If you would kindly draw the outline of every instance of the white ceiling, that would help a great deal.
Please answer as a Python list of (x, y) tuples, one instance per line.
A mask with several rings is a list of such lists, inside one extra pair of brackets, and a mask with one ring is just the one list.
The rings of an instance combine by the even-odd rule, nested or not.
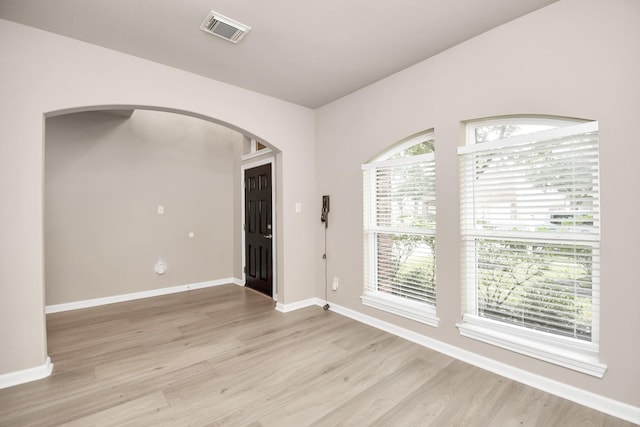
[[(0, 17), (144, 58), (308, 107), (316, 108), (425, 59), (497, 26), (552, 3), (557, 0), (110, 0), (0, 0)], [(199, 27), (210, 9), (253, 28), (237, 45), (201, 31)]]

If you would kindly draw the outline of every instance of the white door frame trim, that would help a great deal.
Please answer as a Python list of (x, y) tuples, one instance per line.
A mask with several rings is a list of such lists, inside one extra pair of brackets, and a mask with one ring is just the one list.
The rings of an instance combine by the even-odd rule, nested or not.
[(276, 260), (277, 256), (277, 244), (276, 197), (276, 180), (275, 157), (272, 156), (247, 163), (241, 165), (240, 177), (241, 203), (241, 225), (240, 229), (241, 235), (242, 263), (242, 280), (246, 286), (246, 252), (245, 231), (244, 227), (245, 223), (245, 199), (244, 176), (246, 170), (269, 164), (271, 165), (272, 206), (272, 294), (272, 298), (277, 302), (277, 273), (276, 268), (277, 264)]

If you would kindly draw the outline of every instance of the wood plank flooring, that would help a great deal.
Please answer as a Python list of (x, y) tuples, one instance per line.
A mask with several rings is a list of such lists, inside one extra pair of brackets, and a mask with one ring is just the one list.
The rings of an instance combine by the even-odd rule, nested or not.
[(0, 391), (0, 426), (342, 426), (632, 426), (626, 422), (514, 382), (315, 306), (285, 314), (274, 311), (273, 301), (253, 291), (230, 285), (56, 314), (47, 315), (49, 353), (55, 366), (51, 377)]

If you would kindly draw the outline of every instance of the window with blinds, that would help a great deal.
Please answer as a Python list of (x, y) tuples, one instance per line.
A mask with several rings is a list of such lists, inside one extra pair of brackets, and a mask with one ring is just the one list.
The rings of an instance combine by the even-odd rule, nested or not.
[(425, 133), (411, 138), (387, 151), (373, 161), (363, 165), (364, 223), (364, 243), (365, 287), (362, 299), (364, 304), (432, 325), (438, 324), (435, 314), (435, 238), (436, 225), (435, 210), (435, 159), (433, 134)]
[(579, 123), (536, 119), (532, 121), (510, 119), (503, 122), (469, 124), (467, 145), (459, 147), (461, 191), (462, 271), (465, 314), (460, 330), (462, 334), (601, 377), (605, 369), (598, 361), (600, 213), (598, 122)]

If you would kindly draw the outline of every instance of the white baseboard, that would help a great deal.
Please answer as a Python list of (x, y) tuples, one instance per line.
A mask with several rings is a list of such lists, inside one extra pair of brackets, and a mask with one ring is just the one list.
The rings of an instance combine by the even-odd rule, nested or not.
[(310, 298), (289, 304), (283, 304), (279, 302), (276, 303), (276, 310), (285, 313), (293, 311), (311, 306), (324, 306), (324, 301), (318, 298)]
[(5, 374), (0, 374), (0, 389), (6, 388), (25, 383), (41, 379), (47, 377), (52, 373), (53, 365), (49, 357), (47, 357), (44, 364), (39, 366)]
[[(457, 359), (513, 380), (613, 416), (640, 425), (640, 408), (562, 383), (494, 360), (426, 336), (393, 324), (330, 302), (330, 310), (360, 322), (382, 330)], [(309, 301), (316, 300), (315, 304), (319, 306), (324, 305), (324, 301), (318, 298), (287, 304), (288, 311), (293, 311), (298, 304), (305, 306)]]
[(45, 306), (45, 313), (48, 314), (97, 306), (121, 302), (134, 300), (158, 296), (204, 288), (229, 284), (234, 284), (244, 286), (244, 281), (236, 278), (227, 278), (215, 280), (195, 283), (171, 287), (155, 289), (133, 293), (123, 294), (73, 302)]

